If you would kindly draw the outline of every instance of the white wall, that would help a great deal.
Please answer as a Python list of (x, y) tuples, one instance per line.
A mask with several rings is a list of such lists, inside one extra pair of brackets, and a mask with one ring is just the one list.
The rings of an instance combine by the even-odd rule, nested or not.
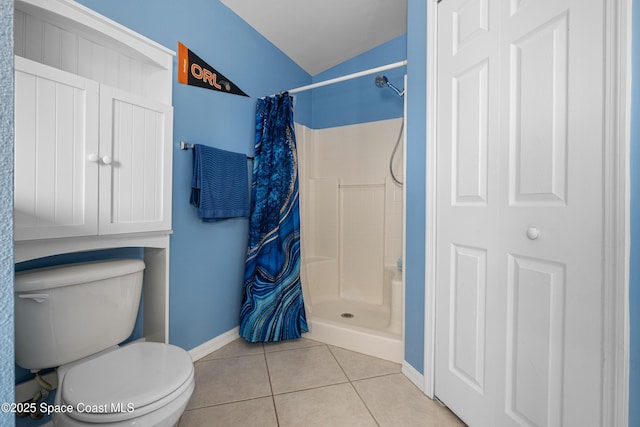
[[(379, 121), (317, 130), (299, 127), (297, 131), (298, 150), (300, 159), (303, 253), (312, 303), (342, 297), (366, 303), (381, 304), (383, 300), (384, 265), (395, 265), (402, 252), (402, 220), (403, 190), (391, 181), (389, 174), (389, 160), (402, 124), (402, 118)], [(396, 154), (394, 169), (397, 176), (403, 177), (402, 162), (402, 143)]]

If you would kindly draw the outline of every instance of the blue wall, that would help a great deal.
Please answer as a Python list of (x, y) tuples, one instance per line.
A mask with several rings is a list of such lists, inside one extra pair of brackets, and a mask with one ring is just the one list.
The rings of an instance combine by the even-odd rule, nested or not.
[(631, 225), (630, 281), (629, 288), (630, 326), (630, 365), (629, 386), (630, 390), (629, 397), (629, 426), (640, 426), (640, 309), (640, 158), (640, 118), (639, 114), (640, 108), (640, 1), (634, 0), (633, 5), (632, 26), (633, 30), (632, 39), (632, 88), (630, 162), (630, 179), (631, 191), (630, 211)]
[[(13, 155), (14, 125), (13, 120), (14, 94), (13, 47), (13, 18), (14, 4), (13, 0), (0, 0), (0, 79), (2, 83), (0, 87), (0, 402), (14, 402), (14, 345), (13, 310), (13, 168)], [(8, 411), (1, 411), (0, 416), (0, 425), (11, 426), (15, 423), (14, 415)]]
[(408, 78), (407, 156), (406, 201), (407, 205), (406, 220), (406, 264), (405, 316), (406, 320), (405, 333), (405, 360), (419, 372), (423, 374), (424, 354), (425, 251), (426, 195), (426, 84), (427, 70), (426, 66), (427, 2), (418, 0), (408, 0), (407, 42)]
[[(256, 98), (311, 83), (311, 78), (308, 74), (217, 0), (191, 0), (187, 3), (170, 0), (110, 0), (80, 0), (83, 4), (173, 50), (177, 50), (177, 41), (182, 42), (205, 61), (229, 78), (251, 97), (247, 98), (174, 83), (173, 88), (174, 121), (173, 182), (173, 234), (171, 238), (170, 267), (170, 342), (188, 350), (200, 345), (238, 325), (248, 224), (246, 219), (233, 219), (218, 223), (201, 223), (189, 202), (192, 154), (178, 149), (179, 140), (209, 145), (227, 150), (252, 154), (254, 141), (254, 115)], [(296, 118), (303, 122), (310, 122), (309, 94), (301, 94), (296, 101)]]
[[(312, 90), (312, 129), (319, 129), (403, 117), (403, 100), (389, 88), (379, 88), (374, 84), (376, 75), (374, 74)], [(406, 36), (403, 35), (340, 64), (313, 77), (314, 83), (405, 60), (407, 50)], [(394, 86), (402, 90), (407, 67), (401, 67), (395, 69), (382, 72)]]

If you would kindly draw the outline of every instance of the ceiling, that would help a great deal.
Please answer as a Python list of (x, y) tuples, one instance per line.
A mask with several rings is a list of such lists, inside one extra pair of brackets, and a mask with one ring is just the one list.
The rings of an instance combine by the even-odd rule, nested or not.
[(220, 0), (228, 7), (288, 56), (312, 76), (403, 34), (407, 32), (407, 0), (245, 0)]

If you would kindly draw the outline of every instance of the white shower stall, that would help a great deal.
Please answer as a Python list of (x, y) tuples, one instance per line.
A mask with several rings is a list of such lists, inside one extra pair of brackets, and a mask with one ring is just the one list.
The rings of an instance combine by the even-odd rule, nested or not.
[(404, 188), (393, 181), (390, 174), (390, 161), (396, 142), (400, 139), (392, 166), (396, 177), (404, 181), (404, 118), (398, 118), (323, 129), (311, 129), (297, 124), (296, 131), (299, 160), (301, 210), (302, 258), (301, 274), (308, 320), (310, 325), (309, 338), (396, 362), (403, 361), (403, 282), (402, 265), (404, 242)]

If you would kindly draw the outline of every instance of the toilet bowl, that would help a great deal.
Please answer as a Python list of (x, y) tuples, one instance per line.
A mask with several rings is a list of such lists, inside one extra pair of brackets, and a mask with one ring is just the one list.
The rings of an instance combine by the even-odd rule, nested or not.
[[(138, 342), (113, 350), (108, 350), (94, 357), (63, 366), (57, 369), (59, 383), (52, 414), (54, 426), (83, 426), (105, 424), (112, 426), (172, 426), (177, 423), (191, 396), (195, 386), (193, 365), (190, 356), (179, 347), (158, 343)], [(59, 408), (65, 411), (54, 412)]]
[(127, 259), (67, 265), (17, 273), (15, 280), (15, 305), (16, 361), (22, 367), (36, 371), (47, 368), (57, 368), (58, 383), (54, 404), (47, 406), (43, 412), (51, 415), (54, 426), (84, 426), (105, 424), (110, 427), (129, 426), (173, 426), (177, 423), (195, 388), (193, 361), (184, 349), (170, 344), (140, 341), (118, 347), (133, 331), (141, 294), (144, 261)]

